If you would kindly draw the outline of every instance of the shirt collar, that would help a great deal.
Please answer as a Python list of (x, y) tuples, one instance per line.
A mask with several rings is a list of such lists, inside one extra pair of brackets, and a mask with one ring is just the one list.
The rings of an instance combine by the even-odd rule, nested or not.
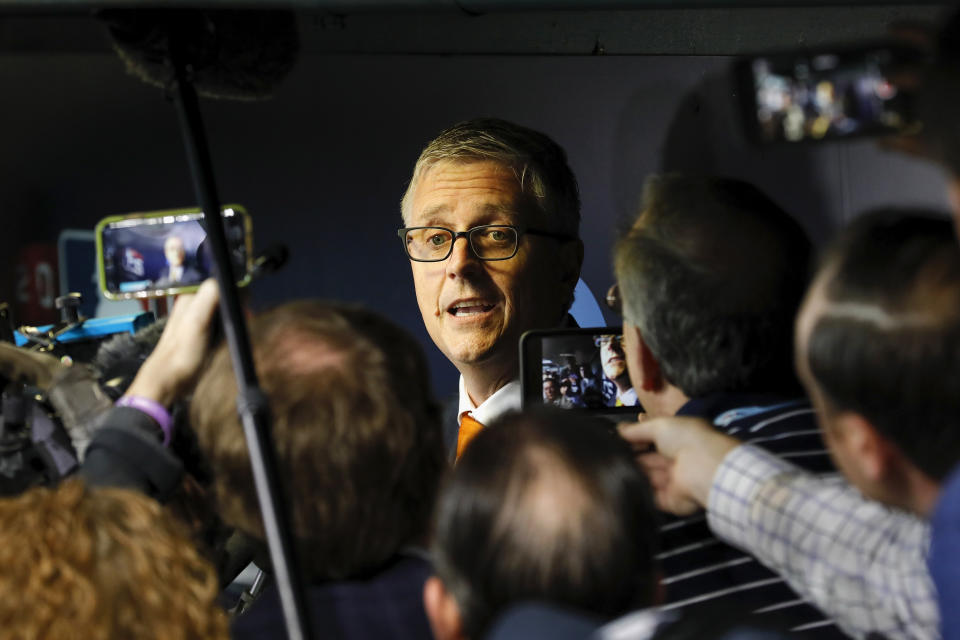
[[(522, 391), (519, 379), (514, 379), (499, 389), (478, 407), (474, 405), (466, 391), (464, 379), (461, 373), (459, 381), (459, 398), (458, 423), (463, 412), (470, 412), (473, 418), (485, 426), (506, 412), (513, 410), (520, 410), (522, 405)], [(567, 313), (559, 326), (575, 328), (579, 326), (572, 315)]]
[(479, 406), (475, 406), (466, 392), (464, 378), (461, 374), (459, 384), (459, 404), (458, 419), (465, 412), (470, 412), (473, 418), (482, 424), (487, 425), (508, 411), (521, 409), (521, 385), (518, 379), (509, 382), (498, 390)]

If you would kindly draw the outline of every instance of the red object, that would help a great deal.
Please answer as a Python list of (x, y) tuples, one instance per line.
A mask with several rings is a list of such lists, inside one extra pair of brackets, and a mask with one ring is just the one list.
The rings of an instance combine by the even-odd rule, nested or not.
[(56, 245), (36, 243), (25, 246), (19, 253), (16, 268), (16, 286), (15, 303), (16, 321), (21, 324), (41, 325), (59, 322), (59, 313), (55, 306), (55, 299), (59, 295), (58, 264)]
[(147, 298), (138, 300), (139, 301), (144, 312), (152, 311), (155, 313), (157, 320), (168, 315), (168, 311), (167, 298)]

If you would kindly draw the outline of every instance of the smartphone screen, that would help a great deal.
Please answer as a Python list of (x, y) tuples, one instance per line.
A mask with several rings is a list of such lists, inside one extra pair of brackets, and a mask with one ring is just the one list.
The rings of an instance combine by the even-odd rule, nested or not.
[(521, 381), (524, 407), (551, 405), (563, 409), (602, 414), (636, 414), (642, 410), (630, 381), (626, 359), (622, 344), (622, 331), (619, 326), (581, 329), (564, 329), (526, 332), (521, 339)]
[(745, 119), (749, 136), (762, 143), (811, 141), (902, 132), (916, 126), (912, 95), (900, 90), (887, 77), (890, 70), (916, 56), (914, 52), (888, 47), (876, 46), (863, 49), (831, 52), (783, 54), (746, 59), (738, 62), (738, 72)]
[[(107, 298), (116, 299), (157, 297), (192, 291), (214, 272), (212, 254), (207, 246), (206, 223), (202, 212), (195, 209), (182, 209), (109, 217), (97, 223), (96, 234), (101, 288)], [(243, 285), (249, 281), (251, 250), (250, 220), (244, 209), (234, 204), (222, 208), (229, 249), (238, 284)]]

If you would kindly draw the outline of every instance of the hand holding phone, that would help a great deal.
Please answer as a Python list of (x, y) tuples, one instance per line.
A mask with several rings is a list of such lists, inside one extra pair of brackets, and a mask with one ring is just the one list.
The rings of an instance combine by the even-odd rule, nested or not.
[[(741, 444), (739, 441), (714, 429), (711, 424), (700, 418), (675, 416), (644, 420), (637, 423), (620, 425), (618, 429), (621, 436), (637, 449), (643, 451), (638, 456), (638, 462), (645, 470), (651, 483), (659, 509), (681, 516), (689, 515), (706, 506), (714, 476), (717, 469), (729, 452)], [(655, 445), (656, 452), (646, 451), (650, 445)]]
[(175, 304), (159, 341), (151, 354), (140, 369), (125, 395), (143, 397), (168, 406), (191, 387), (196, 380), (209, 351), (211, 325), (214, 321), (219, 300), (219, 289), (215, 280), (207, 279), (194, 294), (181, 295)]
[(906, 65), (915, 64), (924, 58), (924, 52), (902, 44), (874, 44), (857, 49), (845, 48), (815, 52), (794, 52), (754, 57), (737, 61), (736, 74), (746, 130), (749, 138), (761, 143), (817, 141), (858, 136), (902, 133), (919, 130), (913, 91), (895, 81), (895, 74)]
[[(110, 217), (100, 221), (96, 228), (96, 238), (101, 289), (107, 299), (151, 298), (195, 291), (206, 278), (210, 277), (215, 267), (206, 248), (206, 223), (203, 212), (196, 209), (179, 209)], [(252, 236), (250, 218), (244, 208), (238, 205), (223, 206), (223, 217), (233, 269), (240, 287), (249, 283), (251, 270)]]

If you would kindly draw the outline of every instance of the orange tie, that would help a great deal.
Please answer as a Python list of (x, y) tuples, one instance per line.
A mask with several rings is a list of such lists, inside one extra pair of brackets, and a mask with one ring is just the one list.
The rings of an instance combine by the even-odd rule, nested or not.
[(458, 439), (456, 457), (458, 461), (459, 459), (470, 442), (485, 426), (479, 422), (470, 415), (469, 412), (462, 412), (460, 419), (460, 425), (458, 435)]

